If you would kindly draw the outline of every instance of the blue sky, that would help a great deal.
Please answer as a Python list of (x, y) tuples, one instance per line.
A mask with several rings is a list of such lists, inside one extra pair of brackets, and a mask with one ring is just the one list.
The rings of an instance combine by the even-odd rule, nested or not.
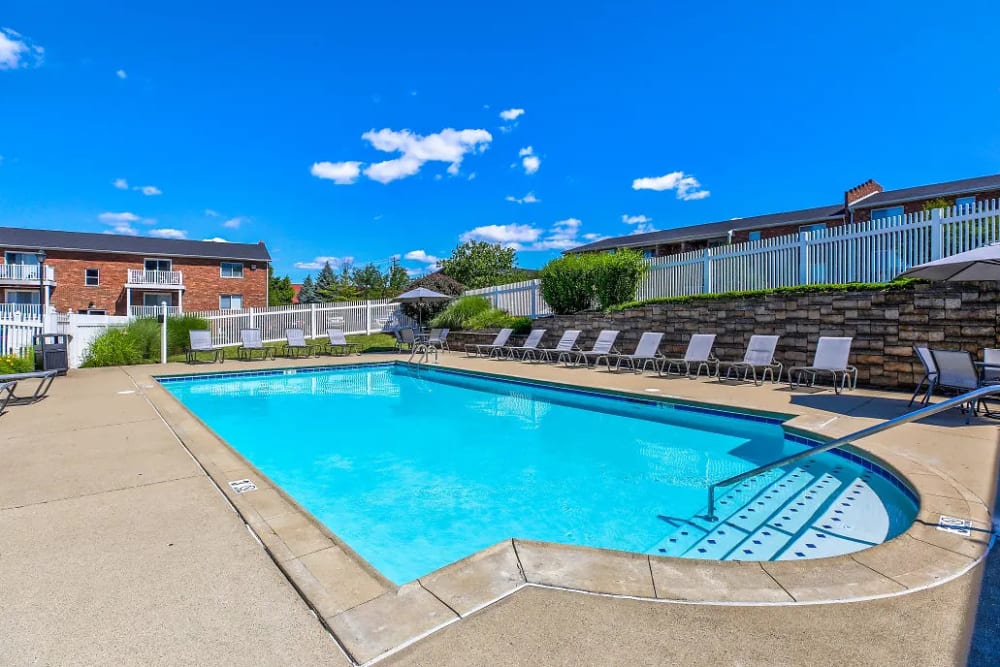
[(835, 203), (845, 189), (871, 177), (893, 188), (1000, 172), (1000, 79), (994, 33), (1000, 14), (997, 2), (966, 2), (942, 14), (938, 2), (745, 3), (580, 2), (300, 3), (286, 6), (257, 2), (85, 3), (37, 0), (4, 5), (0, 18), (0, 225), (267, 242), (278, 272), (302, 278), (320, 258), (353, 258), (357, 264), (402, 255), (405, 266), (419, 272), (466, 237), (516, 243), (522, 267), (539, 267), (566, 247), (594, 238)]

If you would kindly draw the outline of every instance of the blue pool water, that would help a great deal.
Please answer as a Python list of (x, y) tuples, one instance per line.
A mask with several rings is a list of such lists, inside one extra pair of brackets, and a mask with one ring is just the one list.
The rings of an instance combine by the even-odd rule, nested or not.
[(717, 506), (722, 520), (711, 524), (698, 517), (705, 512), (707, 484), (807, 447), (784, 437), (780, 423), (694, 411), (655, 401), (628, 401), (608, 396), (403, 365), (379, 365), (250, 376), (162, 379), (164, 386), (218, 434), (388, 578), (401, 584), (510, 537), (687, 557), (754, 560), (813, 557), (856, 550), (895, 536), (910, 524), (917, 508), (898, 483), (868, 466), (827, 453), (723, 493)]

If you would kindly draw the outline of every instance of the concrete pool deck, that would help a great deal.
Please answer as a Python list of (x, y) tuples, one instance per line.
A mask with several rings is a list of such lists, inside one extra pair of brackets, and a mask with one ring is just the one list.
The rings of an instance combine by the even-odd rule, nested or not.
[[(365, 661), (399, 650), (382, 664), (654, 664), (696, 662), (731, 664), (859, 664), (961, 664), (968, 646), (990, 522), (998, 447), (996, 424), (982, 419), (967, 428), (957, 412), (910, 424), (860, 444), (909, 478), (922, 498), (921, 514), (911, 531), (890, 543), (847, 556), (794, 563), (736, 564), (668, 559), (513, 541), (396, 589), (223, 444), (154, 382), (151, 375), (356, 363), (353, 357), (196, 366), (173, 365), (75, 371), (55, 383), (51, 398), (38, 405), (13, 407), (2, 419), (0, 484), (0, 629), (0, 663), (13, 664), (230, 662), (340, 664)], [(446, 353), (441, 365), (578, 385), (795, 414), (791, 426), (837, 437), (906, 411), (908, 396), (861, 390), (846, 395), (622, 374), (481, 360)], [(941, 513), (971, 519), (976, 530), (968, 539), (936, 530)], [(259, 490), (233, 495), (225, 480), (252, 478)], [(559, 589), (593, 590), (641, 598), (666, 598), (680, 603), (588, 595)], [(795, 606), (733, 606), (725, 602), (791, 603)], [(406, 359), (395, 355), (364, 355), (362, 362)]]

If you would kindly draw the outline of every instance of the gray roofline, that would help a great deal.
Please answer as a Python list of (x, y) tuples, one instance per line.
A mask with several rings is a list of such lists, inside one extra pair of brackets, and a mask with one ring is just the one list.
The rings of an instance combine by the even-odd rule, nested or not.
[[(198, 259), (235, 259), (254, 262), (269, 263), (273, 260), (243, 256), (239, 254), (199, 254), (195, 255), (182, 253), (170, 252), (147, 253), (138, 251), (130, 251), (112, 250), (77, 247), (64, 247), (52, 245), (32, 245), (10, 244), (0, 242), (0, 248), (33, 252), (39, 249), (72, 252), (83, 252), (87, 253), (144, 256), (156, 256)], [(236, 245), (227, 243), (222, 245)]]
[[(874, 208), (881, 208), (892, 205), (927, 199), (932, 199), (970, 193), (975, 193), (987, 191), (992, 191), (1000, 189), (997, 184), (991, 184), (973, 188), (965, 187), (936, 193), (930, 196), (926, 194), (881, 201), (880, 200)], [(868, 208), (865, 206), (859, 206), (867, 197), (851, 205), (847, 208), (853, 211), (856, 207), (861, 208)], [(874, 193), (870, 196), (875, 196), (881, 194), (890, 194), (894, 191), (888, 191), (880, 193)]]

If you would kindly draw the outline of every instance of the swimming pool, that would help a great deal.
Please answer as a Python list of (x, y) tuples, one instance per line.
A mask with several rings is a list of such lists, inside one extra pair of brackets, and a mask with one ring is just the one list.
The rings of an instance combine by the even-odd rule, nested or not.
[(748, 415), (681, 404), (505, 380), (461, 371), (396, 364), (372, 364), (349, 367), (285, 370), (159, 378), (167, 389), (213, 430), (384, 575), (399, 585), (510, 537), (674, 556), (734, 560), (799, 559), (847, 553), (888, 540), (908, 528), (916, 514), (915, 497), (904, 483), (869, 462), (849, 454), (824, 453), (723, 491), (717, 506), (718, 522), (705, 521), (706, 485), (810, 446), (804, 438), (786, 435), (777, 416)]

